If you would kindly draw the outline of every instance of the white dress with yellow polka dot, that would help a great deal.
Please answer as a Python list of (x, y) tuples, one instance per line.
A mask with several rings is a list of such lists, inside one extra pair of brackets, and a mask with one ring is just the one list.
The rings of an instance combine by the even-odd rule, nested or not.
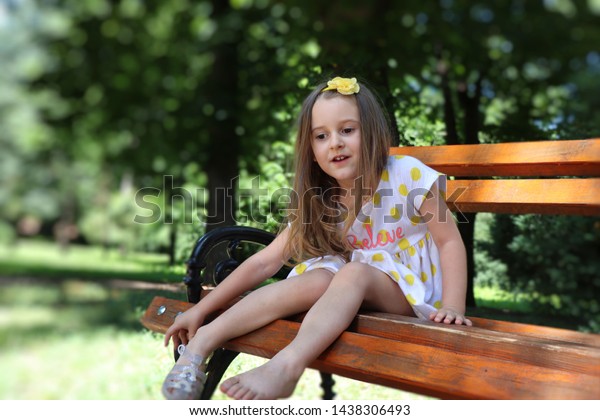
[[(434, 215), (421, 215), (418, 211), (431, 188), (436, 184), (442, 198), (445, 194), (445, 176), (428, 167), (418, 160), (408, 156), (391, 156), (381, 178), (377, 191), (372, 200), (365, 204), (349, 232), (348, 240), (356, 250), (351, 254), (351, 261), (365, 263), (375, 267), (389, 275), (400, 287), (417, 316), (428, 319), (429, 314), (441, 307), (442, 288), (440, 260), (437, 248), (427, 228), (425, 219)], [(288, 278), (313, 269), (322, 268), (335, 273), (346, 263), (340, 256), (326, 256), (311, 259), (295, 266)]]

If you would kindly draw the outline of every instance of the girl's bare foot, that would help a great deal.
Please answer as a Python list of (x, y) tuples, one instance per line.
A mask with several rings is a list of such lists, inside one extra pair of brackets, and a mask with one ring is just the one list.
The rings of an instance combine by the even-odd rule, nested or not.
[(272, 360), (261, 366), (245, 373), (236, 376), (224, 381), (220, 388), (228, 397), (240, 400), (248, 400), (255, 399), (266, 400), (289, 397), (293, 392), (300, 377), (305, 368), (301, 367), (294, 367), (292, 363), (287, 363), (284, 358), (275, 356)]

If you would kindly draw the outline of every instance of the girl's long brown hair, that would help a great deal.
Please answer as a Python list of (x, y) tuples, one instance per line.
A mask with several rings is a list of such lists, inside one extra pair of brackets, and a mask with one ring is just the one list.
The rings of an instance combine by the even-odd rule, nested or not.
[[(298, 120), (298, 129), (295, 147), (295, 178), (288, 218), (290, 233), (286, 250), (292, 261), (297, 262), (314, 257), (329, 255), (339, 255), (347, 259), (353, 249), (345, 238), (366, 198), (374, 194), (386, 164), (392, 139), (388, 116), (377, 97), (364, 83), (359, 82), (361, 91), (353, 95), (358, 108), (360, 121), (361, 147), (359, 159), (359, 175), (353, 191), (355, 205), (353, 211), (347, 214), (341, 212), (335, 197), (342, 194), (335, 179), (324, 173), (314, 159), (311, 143), (312, 131), (312, 110), (315, 103), (319, 98), (329, 98), (340, 94), (336, 91), (321, 91), (327, 84), (323, 83), (314, 89), (304, 101)], [(343, 229), (338, 228), (343, 222)]]

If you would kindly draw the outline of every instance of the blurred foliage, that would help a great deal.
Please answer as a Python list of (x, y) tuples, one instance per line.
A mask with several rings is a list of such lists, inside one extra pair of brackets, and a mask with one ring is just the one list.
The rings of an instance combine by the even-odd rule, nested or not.
[[(370, 81), (392, 116), (399, 144), (418, 145), (593, 137), (600, 131), (600, 24), (600, 0), (503, 0), (375, 1), (179, 0), (148, 2), (140, 0), (0, 0), (0, 126), (0, 241), (9, 242), (20, 236), (52, 236), (66, 247), (71, 241), (98, 244), (126, 251), (153, 250), (170, 253), (172, 262), (184, 260), (194, 240), (217, 222), (249, 224), (277, 231), (289, 181), (293, 155), (294, 121), (302, 99), (315, 83), (335, 75), (355, 75)], [(511, 256), (487, 251), (476, 254), (480, 279), (512, 279)], [(528, 232), (521, 233), (531, 249), (544, 238)], [(497, 236), (493, 240), (499, 250), (513, 243), (513, 238)], [(132, 222), (137, 217), (146, 217), (149, 222)]]
[(593, 331), (600, 332), (600, 304), (598, 299), (600, 288), (600, 260), (597, 253), (600, 248), (600, 218), (523, 215), (512, 217), (505, 215), (496, 215), (490, 226), (490, 240), (483, 243), (483, 249), (487, 251), (492, 258), (492, 270), (495, 266), (503, 275), (494, 276), (489, 282), (504, 289), (531, 294), (534, 302), (540, 311), (578, 320), (585, 320), (582, 326)]

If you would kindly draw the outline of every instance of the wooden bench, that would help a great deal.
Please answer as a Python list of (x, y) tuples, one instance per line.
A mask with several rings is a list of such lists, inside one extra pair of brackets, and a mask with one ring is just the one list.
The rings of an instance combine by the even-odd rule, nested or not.
[[(326, 398), (333, 398), (331, 374), (442, 398), (491, 399), (600, 399), (600, 335), (547, 327), (471, 317), (474, 327), (446, 325), (390, 314), (361, 312), (350, 327), (310, 366), (321, 371)], [(590, 139), (477, 145), (392, 148), (390, 153), (412, 155), (432, 167), (457, 179), (448, 179), (447, 203), (454, 212), (531, 213), (600, 216), (600, 139)], [(145, 312), (141, 322), (151, 330), (164, 333), (176, 315), (190, 307), (237, 266), (251, 250), (248, 244), (268, 244), (274, 236), (255, 228), (227, 227), (209, 232), (198, 240), (190, 258), (185, 279), (189, 303), (156, 296)], [(302, 318), (301, 314), (289, 319), (278, 320), (256, 331), (228, 342), (211, 358), (207, 385), (202, 398), (210, 398), (227, 367), (239, 352), (270, 358), (290, 342), (296, 333)]]

